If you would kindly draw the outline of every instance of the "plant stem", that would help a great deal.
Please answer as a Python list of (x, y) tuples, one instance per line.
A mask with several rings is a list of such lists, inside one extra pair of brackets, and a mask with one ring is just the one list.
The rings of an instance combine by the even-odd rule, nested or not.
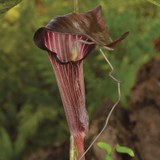
[(76, 14), (77, 13), (79, 12), (78, 1), (80, 0), (72, 0), (73, 10)]
[(73, 136), (71, 134), (70, 139), (70, 160), (78, 160), (78, 154), (76, 144)]

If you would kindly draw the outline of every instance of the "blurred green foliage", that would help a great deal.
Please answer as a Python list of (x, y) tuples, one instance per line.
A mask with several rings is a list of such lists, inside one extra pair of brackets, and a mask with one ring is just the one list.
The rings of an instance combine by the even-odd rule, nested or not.
[[(34, 45), (33, 38), (34, 33), (39, 27), (44, 26), (55, 16), (63, 15), (72, 11), (71, 0), (35, 0), (31, 1), (23, 0), (20, 4), (7, 12), (0, 20), (1, 27), (0, 34), (0, 111), (0, 160), (20, 160), (36, 150), (50, 146), (55, 142), (59, 142), (69, 138), (69, 134), (67, 124), (56, 81), (50, 62), (45, 52), (41, 50)], [(140, 66), (151, 59), (152, 57), (156, 56), (156, 52), (154, 48), (154, 41), (160, 34), (160, 14), (157, 7), (143, 0), (117, 0), (113, 1), (109, 0), (82, 0), (79, 7), (81, 13), (101, 4), (103, 8), (103, 15), (109, 27), (109, 32), (112, 38), (116, 40), (123, 32), (130, 31), (130, 34), (114, 52), (110, 53), (105, 52), (115, 68), (114, 76), (121, 80), (121, 88), (122, 96), (121, 103), (127, 108), (131, 87), (133, 86), (136, 73)], [(111, 79), (107, 75), (110, 69), (97, 48), (84, 62), (84, 69), (86, 89), (86, 99), (87, 107), (90, 116), (95, 109), (99, 106), (106, 97), (116, 100), (117, 96), (117, 84)]]
[(160, 7), (160, 0), (147, 0), (150, 2)]
[(22, 1), (23, 0), (0, 0), (0, 16), (16, 5)]

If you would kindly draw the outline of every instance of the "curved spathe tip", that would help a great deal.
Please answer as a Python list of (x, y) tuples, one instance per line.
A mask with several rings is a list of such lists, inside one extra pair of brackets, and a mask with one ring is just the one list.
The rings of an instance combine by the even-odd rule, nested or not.
[[(53, 18), (46, 26), (41, 28), (37, 30), (34, 36), (34, 40), (36, 45), (40, 48), (49, 52), (53, 54), (58, 62), (61, 63), (67, 63), (63, 61), (62, 61), (57, 57), (57, 53), (45, 46), (45, 37), (47, 36), (47, 32), (51, 32), (61, 34), (75, 35), (84, 37), (95, 44), (101, 46), (115, 47), (116, 46), (130, 33), (128, 32), (124, 33), (118, 40), (114, 41), (113, 42), (108, 32), (108, 28), (102, 16), (102, 8), (101, 6), (97, 6), (97, 7), (87, 12), (83, 13), (70, 13), (66, 15)], [(76, 61), (84, 59), (86, 55), (80, 59), (74, 60)], [(69, 61), (68, 59), (67, 64)]]
[(126, 38), (129, 34), (129, 32), (125, 32), (120, 38), (114, 41), (107, 45), (105, 46), (111, 47), (115, 47), (119, 45), (122, 40)]

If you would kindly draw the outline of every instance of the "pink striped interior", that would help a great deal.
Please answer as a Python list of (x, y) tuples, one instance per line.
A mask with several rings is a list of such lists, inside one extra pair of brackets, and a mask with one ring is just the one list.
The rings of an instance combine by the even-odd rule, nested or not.
[[(90, 42), (90, 40), (83, 36), (77, 35), (65, 34), (57, 33), (49, 31), (48, 30), (45, 39), (45, 45), (47, 41), (49, 42), (49, 46), (46, 45), (47, 48), (53, 52), (55, 52), (56, 53), (58, 58), (60, 61), (65, 63), (71, 61), (70, 56), (71, 58), (71, 52), (72, 46), (75, 40), (82, 40)], [(93, 50), (95, 45), (90, 45), (79, 42), (77, 46), (78, 51), (78, 55), (77, 60), (79, 60), (86, 56), (91, 50)]]

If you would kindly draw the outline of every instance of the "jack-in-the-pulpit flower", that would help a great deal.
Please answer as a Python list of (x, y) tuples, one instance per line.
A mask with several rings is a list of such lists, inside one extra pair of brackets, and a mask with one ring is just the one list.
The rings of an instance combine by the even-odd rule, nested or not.
[(99, 6), (94, 9), (85, 13), (81, 14), (77, 13), (71, 13), (63, 16), (59, 16), (54, 18), (48, 23), (46, 27), (41, 28), (37, 30), (34, 36), (34, 40), (37, 46), (42, 49), (47, 51), (48, 55), (54, 71), (58, 85), (66, 116), (70, 132), (73, 136), (76, 143), (79, 158), (83, 154), (84, 150), (83, 139), (88, 130), (89, 120), (85, 104), (85, 93), (83, 73), (83, 59), (87, 57), (94, 49), (98, 45), (103, 48), (107, 48), (116, 46), (126, 37), (128, 33), (126, 33), (113, 43), (108, 33), (108, 29), (102, 16), (101, 6)]

